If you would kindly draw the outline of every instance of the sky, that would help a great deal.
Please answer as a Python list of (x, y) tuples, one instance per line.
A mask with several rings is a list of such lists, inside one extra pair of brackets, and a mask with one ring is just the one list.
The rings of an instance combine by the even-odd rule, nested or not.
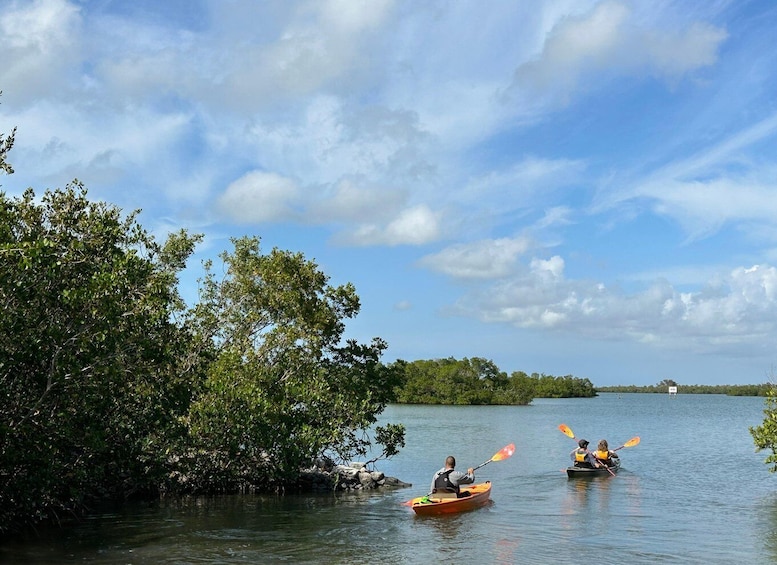
[(181, 228), (205, 236), (179, 281), (184, 298), (195, 303), (203, 261), (231, 248), (230, 237), (257, 236), (265, 253), (275, 248), (299, 252), (322, 268), (333, 285), (353, 283), (361, 300), (361, 313), (346, 324), (346, 336), (366, 343), (377, 336), (389, 343), (383, 361), (479, 357), (491, 360), (503, 371), (587, 378), (596, 386), (655, 384), (667, 378), (682, 384), (753, 384), (774, 381), (777, 350), (777, 4), (771, 1), (483, 0), (0, 0), (0, 134), (17, 128), (16, 143), (8, 158), (16, 172), (0, 178), (0, 190), (13, 197), (32, 187), (38, 195), (79, 179), (91, 197), (140, 214), (138, 221), (160, 241)]

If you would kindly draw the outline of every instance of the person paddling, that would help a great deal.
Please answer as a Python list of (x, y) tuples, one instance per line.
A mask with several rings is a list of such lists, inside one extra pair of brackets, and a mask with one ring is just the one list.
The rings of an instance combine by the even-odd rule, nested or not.
[(456, 462), (454, 456), (447, 456), (444, 467), (437, 471), (434, 476), (431, 483), (430, 492), (451, 492), (456, 493), (457, 497), (470, 495), (468, 491), (462, 492), (459, 485), (475, 483), (474, 468), (469, 468), (466, 474), (455, 470)]
[(600, 462), (608, 467), (614, 466), (617, 462), (616, 459), (619, 459), (619, 455), (613, 451), (610, 451), (608, 447), (608, 443), (605, 439), (599, 440), (597, 451), (594, 452), (594, 457)]
[(583, 438), (578, 441), (578, 447), (570, 453), (570, 455), (575, 467), (592, 468), (597, 468), (602, 466), (588, 449), (589, 442)]

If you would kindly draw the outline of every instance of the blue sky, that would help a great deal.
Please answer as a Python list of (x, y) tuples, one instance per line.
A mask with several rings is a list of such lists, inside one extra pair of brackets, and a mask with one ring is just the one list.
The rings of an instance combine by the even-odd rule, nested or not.
[(0, 133), (19, 128), (10, 158), (16, 174), (0, 178), (5, 193), (61, 187), (77, 177), (93, 197), (141, 213), (140, 222), (160, 239), (181, 227), (206, 236), (180, 282), (184, 296), (195, 301), (202, 261), (230, 248), (229, 237), (256, 234), (267, 252), (274, 247), (300, 252), (319, 264), (334, 285), (352, 281), (363, 303), (360, 315), (348, 323), (347, 335), (365, 342), (378, 335), (390, 344), (384, 361), (478, 356), (493, 360), (502, 370), (588, 377), (595, 385), (654, 384), (668, 377), (684, 384), (760, 383), (771, 379), (777, 359), (777, 140), (777, 4), (770, 1), (511, 1), (321, 0), (313, 1), (183, 0), (0, 0)]

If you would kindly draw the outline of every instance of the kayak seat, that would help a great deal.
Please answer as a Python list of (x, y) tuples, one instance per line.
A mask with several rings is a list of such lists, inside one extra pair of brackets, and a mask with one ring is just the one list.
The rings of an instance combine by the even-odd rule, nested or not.
[(457, 493), (455, 492), (449, 491), (445, 489), (434, 489), (432, 498), (445, 499), (453, 498), (457, 498)]

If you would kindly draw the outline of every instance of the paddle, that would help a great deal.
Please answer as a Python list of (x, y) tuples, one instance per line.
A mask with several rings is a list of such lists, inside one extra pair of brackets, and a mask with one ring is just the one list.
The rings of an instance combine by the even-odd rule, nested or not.
[(474, 471), (480, 468), (493, 461), (501, 461), (508, 458), (512, 456), (515, 450), (515, 445), (511, 443), (500, 450), (496, 453), (488, 460), (473, 468)]
[[(565, 424), (560, 424), (558, 427), (564, 434), (573, 439), (575, 439), (575, 435), (573, 431)], [(613, 477), (616, 474), (606, 465), (602, 464)], [(587, 448), (586, 453), (593, 455)]]
[(630, 447), (638, 445), (640, 442), (640, 438), (639, 436), (635, 436), (619, 447), (613, 450), (613, 451), (617, 451), (625, 447)]
[[(511, 443), (500, 450), (496, 453), (488, 460), (473, 468), (473, 471), (478, 469), (484, 466), (493, 461), (501, 461), (506, 459), (512, 456), (515, 451), (515, 445)], [(402, 503), (402, 505), (411, 506), (412, 504), (412, 499)], [(428, 492), (427, 497), (433, 493), (429, 493)]]

